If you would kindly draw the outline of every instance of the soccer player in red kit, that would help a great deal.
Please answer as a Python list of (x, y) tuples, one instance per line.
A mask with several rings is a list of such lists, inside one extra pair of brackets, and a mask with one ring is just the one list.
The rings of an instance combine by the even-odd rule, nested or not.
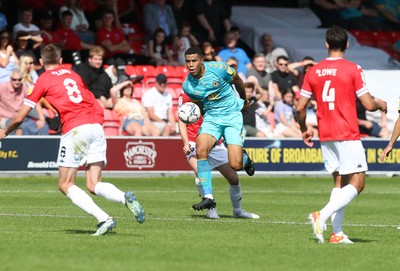
[[(209, 164), (211, 169), (217, 169), (225, 178), (229, 184), (229, 192), (233, 210), (233, 217), (237, 218), (252, 219), (259, 219), (258, 215), (244, 211), (242, 208), (242, 193), (238, 175), (236, 171), (230, 166), (226, 148), (221, 139), (211, 150), (208, 157)], [(201, 197), (204, 198), (204, 192), (197, 174), (196, 142), (197, 135), (202, 122), (202, 115), (197, 123), (190, 124), (186, 124), (179, 120), (178, 125), (182, 141), (183, 141), (183, 151), (185, 154), (188, 162), (195, 174), (195, 183)], [(218, 219), (220, 218), (215, 207), (208, 210), (206, 217), (213, 219)], [(190, 101), (190, 99), (183, 91), (179, 97), (178, 106)]]
[(86, 185), (88, 190), (94, 194), (115, 202), (125, 204), (139, 223), (143, 223), (145, 219), (144, 211), (136, 199), (132, 192), (123, 192), (110, 183), (101, 182), (101, 172), (106, 163), (106, 152), (107, 144), (102, 125), (103, 119), (103, 109), (97, 101), (91, 91), (89, 91), (79, 75), (73, 71), (65, 68), (62, 64), (61, 49), (50, 43), (41, 50), (40, 64), (47, 70), (39, 78), (32, 91), (28, 95), (21, 109), (15, 114), (7, 128), (0, 131), (0, 140), (17, 128), (37, 102), (43, 97), (58, 111), (62, 125), (62, 135), (58, 152), (59, 178), (58, 187), (73, 203), (86, 212), (94, 216), (99, 222), (95, 236), (104, 234), (116, 226), (116, 221), (94, 203), (91, 197), (75, 184), (75, 180), (78, 169), (81, 165), (86, 165)]
[(319, 137), (323, 159), (326, 170), (332, 174), (334, 181), (334, 187), (331, 193), (329, 203), (320, 211), (311, 213), (308, 218), (313, 227), (315, 241), (324, 243), (323, 233), (326, 221), (330, 216), (332, 220), (332, 232), (329, 243), (353, 243), (343, 232), (342, 227), (345, 207), (365, 188), (365, 173), (368, 169), (364, 150), (359, 133), (356, 109), (356, 98), (358, 97), (362, 104), (370, 111), (380, 110), (386, 113), (387, 105), (385, 101), (372, 98), (366, 85), (362, 69), (359, 65), (344, 59), (345, 51), (348, 47), (348, 37), (345, 30), (335, 25), (326, 31), (326, 46), (328, 50), (329, 57), (310, 68), (307, 73), (302, 86), (301, 93), (297, 106), (297, 113), (303, 140), (310, 147), (314, 146), (311, 140), (313, 134), (311, 128), (307, 127), (305, 122), (307, 105), (313, 95), (317, 103), (317, 114)]

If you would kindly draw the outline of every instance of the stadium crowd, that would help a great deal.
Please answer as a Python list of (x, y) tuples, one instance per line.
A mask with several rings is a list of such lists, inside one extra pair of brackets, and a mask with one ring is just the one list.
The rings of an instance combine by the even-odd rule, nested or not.
[[(5, 126), (11, 117), (22, 105), (23, 99), (43, 71), (38, 61), (40, 48), (51, 43), (61, 47), (64, 65), (78, 72), (103, 108), (105, 115), (104, 129), (107, 135), (163, 136), (178, 135), (177, 114), (178, 98), (187, 73), (183, 54), (190, 46), (198, 46), (203, 49), (206, 61), (222, 61), (235, 68), (245, 84), (247, 97), (253, 104), (244, 116), (246, 136), (267, 138), (302, 137), (294, 111), (306, 70), (316, 63), (312, 56), (305, 56), (301, 62), (292, 62), (287, 51), (274, 45), (273, 38), (268, 32), (260, 36), (261, 52), (255, 52), (241, 40), (239, 28), (230, 22), (232, 0), (203, 0), (191, 1), (179, 0), (58, 0), (49, 1), (29, 0), (7, 3), (7, 12), (1, 12), (5, 6), (0, 6), (0, 128)], [(349, 30), (398, 30), (400, 23), (400, 10), (390, 15), (389, 1), (381, 0), (362, 1), (358, 0), (316, 0), (310, 1), (310, 8), (321, 18), (322, 28), (337, 24)], [(43, 98), (23, 128), (16, 131), (16, 135), (49, 134), (58, 134), (61, 128), (55, 109)], [(363, 135), (387, 138), (389, 134), (384, 117), (373, 120), (366, 115), (365, 108), (359, 107), (359, 122)], [(316, 106), (312, 100), (307, 109), (307, 123), (317, 131)]]

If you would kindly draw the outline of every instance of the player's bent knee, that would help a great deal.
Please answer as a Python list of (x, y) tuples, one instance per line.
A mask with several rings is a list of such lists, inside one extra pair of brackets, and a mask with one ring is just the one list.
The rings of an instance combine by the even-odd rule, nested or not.
[(88, 183), (87, 186), (86, 185), (88, 191), (93, 194), (97, 194), (95, 192), (95, 188), (96, 184), (90, 183)]
[(62, 181), (59, 181), (58, 186), (58, 190), (59, 188), (60, 192), (64, 193), (66, 196), (68, 188), (72, 185), (67, 185), (69, 184)]
[(231, 162), (230, 164), (233, 169), (237, 171), (240, 171), (243, 167), (242, 163), (238, 162)]

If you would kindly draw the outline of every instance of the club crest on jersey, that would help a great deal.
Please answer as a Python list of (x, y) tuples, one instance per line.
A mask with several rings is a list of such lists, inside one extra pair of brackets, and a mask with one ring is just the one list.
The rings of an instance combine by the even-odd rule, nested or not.
[(33, 91), (33, 88), (35, 88), (31, 85), (28, 90), (28, 95), (27, 93), (28, 97)]
[(213, 81), (212, 84), (214, 88), (218, 87), (219, 85), (220, 84), (216, 81)]
[(214, 100), (218, 99), (218, 94), (217, 93), (213, 93), (209, 95), (208, 96), (208, 100)]
[(230, 75), (234, 73), (234, 69), (231, 67), (229, 67), (227, 71), (229, 73), (227, 74), (231, 74)]

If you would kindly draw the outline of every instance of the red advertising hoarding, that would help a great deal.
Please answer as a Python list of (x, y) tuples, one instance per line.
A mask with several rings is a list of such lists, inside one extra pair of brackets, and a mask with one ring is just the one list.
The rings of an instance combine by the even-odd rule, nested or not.
[(107, 141), (108, 145), (107, 158), (107, 167), (103, 170), (110, 171), (108, 170), (129, 171), (187, 171), (191, 170), (186, 160), (186, 158), (182, 150), (182, 141), (178, 138), (109, 138)]

